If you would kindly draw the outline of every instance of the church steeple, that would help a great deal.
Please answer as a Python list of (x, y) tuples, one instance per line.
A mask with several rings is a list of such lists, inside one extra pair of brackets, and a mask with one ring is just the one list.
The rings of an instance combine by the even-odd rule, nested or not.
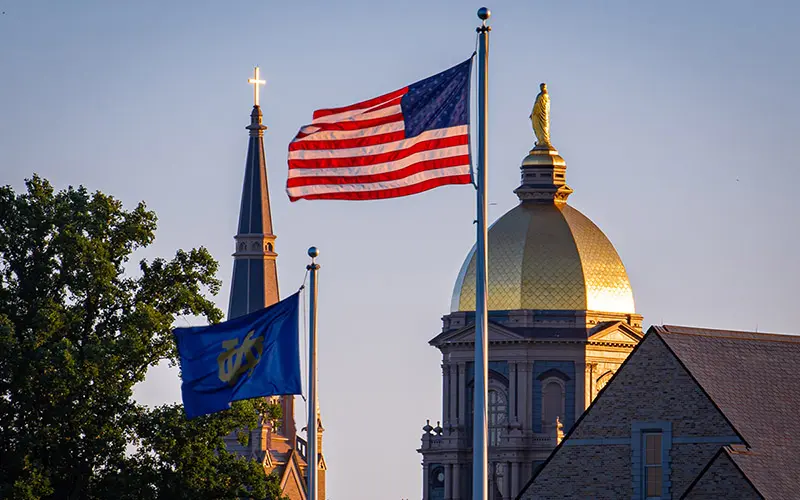
[(250, 125), (246, 127), (249, 132), (249, 139), (238, 227), (235, 237), (234, 267), (228, 314), (229, 319), (244, 315), (266, 307), (279, 301), (275, 245), (271, 215), (265, 157), (263, 143), (263, 132), (268, 128), (262, 124), (262, 111), (257, 103), (252, 109)]
[[(259, 85), (266, 83), (259, 79), (259, 71), (256, 67), (254, 77), (248, 80), (254, 87), (254, 104), (250, 117), (248, 146), (237, 233), (234, 237), (235, 245), (233, 273), (228, 312), (228, 320), (245, 315), (276, 303), (280, 300), (276, 261), (277, 256), (271, 214), (266, 164), (263, 141), (264, 132), (267, 128), (262, 122), (263, 115), (259, 103)], [(293, 444), (296, 433), (294, 418), (294, 396), (281, 396), (280, 401), (284, 417), (279, 432)]]

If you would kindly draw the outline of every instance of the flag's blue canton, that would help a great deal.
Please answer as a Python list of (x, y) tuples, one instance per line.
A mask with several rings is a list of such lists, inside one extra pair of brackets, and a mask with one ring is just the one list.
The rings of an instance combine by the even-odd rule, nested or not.
[(286, 299), (267, 308), (219, 324), (202, 327), (178, 328), (174, 330), (179, 351), (182, 376), (182, 398), (188, 418), (228, 409), (232, 401), (274, 395), (301, 394), (301, 386), (299, 359), (298, 303), (299, 292)]
[(443, 72), (410, 85), (408, 92), (401, 100), (401, 107), (404, 119), (405, 132), (407, 139), (416, 136), (424, 131), (469, 124), (469, 89), (472, 58)]

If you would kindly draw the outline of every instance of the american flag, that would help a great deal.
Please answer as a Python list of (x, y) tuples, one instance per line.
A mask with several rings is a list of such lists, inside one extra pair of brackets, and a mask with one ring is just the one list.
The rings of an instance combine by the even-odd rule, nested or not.
[(469, 136), (469, 90), (471, 63), (470, 59), (443, 72), (387, 94), (345, 107), (318, 110), (314, 112), (312, 123), (301, 128), (289, 146), (287, 192), (291, 200), (312, 199), (366, 200), (406, 196), (448, 184), (467, 184), (471, 182)]

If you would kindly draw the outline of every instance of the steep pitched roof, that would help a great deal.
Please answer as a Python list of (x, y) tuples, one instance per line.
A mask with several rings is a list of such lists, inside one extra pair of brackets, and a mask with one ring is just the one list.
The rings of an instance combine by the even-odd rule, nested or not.
[(657, 335), (717, 407), (744, 442), (742, 449), (727, 449), (726, 453), (760, 494), (769, 499), (796, 498), (796, 479), (800, 466), (800, 409), (800, 378), (795, 373), (794, 366), (800, 366), (800, 336), (744, 332), (665, 325), (650, 327), (645, 338), (629, 356), (603, 390), (573, 426), (563, 440), (533, 475), (517, 496), (519, 500), (535, 482), (540, 473), (569, 440), (627, 364), (631, 361), (650, 335)]
[(306, 500), (307, 495), (304, 475), (302, 474), (301, 469), (300, 458), (296, 450), (292, 450), (283, 471), (281, 475), (280, 484), (281, 492), (291, 500)]
[(800, 378), (796, 372), (800, 362), (800, 336), (716, 330), (666, 325), (652, 327), (695, 378), (744, 439), (749, 448), (748, 453), (734, 453), (730, 456), (753, 484), (766, 498), (791, 498), (796, 496), (796, 478), (800, 470), (800, 405)]
[(736, 463), (733, 455), (738, 453), (727, 447), (721, 447), (704, 468), (697, 476), (681, 497), (681, 499), (711, 499), (728, 498), (734, 490), (739, 500), (750, 499), (760, 499), (764, 498)]

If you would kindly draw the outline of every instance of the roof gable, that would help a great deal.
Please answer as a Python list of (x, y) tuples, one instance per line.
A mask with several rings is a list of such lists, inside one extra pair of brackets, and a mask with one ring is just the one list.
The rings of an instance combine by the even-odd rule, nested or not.
[(800, 363), (800, 337), (794, 336), (706, 329), (666, 325), (653, 328), (721, 410), (750, 447), (747, 453), (733, 453), (732, 458), (763, 495), (769, 498), (788, 498), (796, 495), (795, 477), (800, 468), (800, 423), (800, 381), (796, 368)]
[(736, 498), (740, 500), (756, 500), (764, 498), (735, 462), (731, 455), (731, 451), (726, 447), (722, 447), (714, 456), (685, 492), (681, 499), (694, 500), (728, 498)]
[[(602, 434), (607, 437), (611, 435), (629, 436), (632, 421), (659, 420), (674, 422), (673, 434), (678, 435), (690, 435), (705, 432), (709, 428), (722, 435), (735, 434), (734, 430), (708, 397), (657, 335), (647, 335), (620, 367), (570, 432), (572, 436), (577, 438), (592, 437)], [(685, 421), (684, 407), (691, 407), (706, 414), (703, 424), (707, 429), (699, 429), (695, 424)], [(652, 398), (654, 392), (662, 397)]]
[[(520, 493), (518, 498), (536, 498), (555, 482), (562, 481), (566, 470), (576, 467), (572, 464), (580, 447), (571, 444), (597, 440), (612, 440), (621, 444), (630, 442), (634, 422), (649, 421), (668, 421), (672, 423), (672, 434), (678, 436), (730, 436), (736, 434), (735, 430), (711, 400), (658, 335), (648, 332), (587, 409), (569, 431), (565, 438), (543, 464)], [(591, 482), (596, 482), (592, 475), (582, 471), (574, 485), (576, 496), (585, 485), (578, 484), (582, 477)], [(692, 408), (704, 417), (701, 421), (685, 418), (684, 408)], [(680, 494), (688, 485), (688, 481), (682, 484), (673, 484), (675, 494)], [(701, 470), (709, 457), (697, 459), (696, 470)], [(652, 397), (654, 393), (660, 394), (657, 398)]]
[[(448, 343), (474, 343), (475, 339), (475, 324), (470, 324), (460, 329), (444, 332), (428, 342), (434, 346), (438, 347)], [(517, 341), (525, 340), (526, 338), (494, 322), (488, 322), (488, 338), (490, 342)]]
[(306, 500), (306, 494), (304, 480), (303, 476), (300, 471), (298, 460), (297, 452), (293, 450), (285, 467), (280, 482), (280, 488), (282, 493), (290, 500)]
[(588, 340), (592, 343), (611, 343), (638, 344), (644, 336), (625, 323), (618, 321), (603, 326), (590, 334)]

